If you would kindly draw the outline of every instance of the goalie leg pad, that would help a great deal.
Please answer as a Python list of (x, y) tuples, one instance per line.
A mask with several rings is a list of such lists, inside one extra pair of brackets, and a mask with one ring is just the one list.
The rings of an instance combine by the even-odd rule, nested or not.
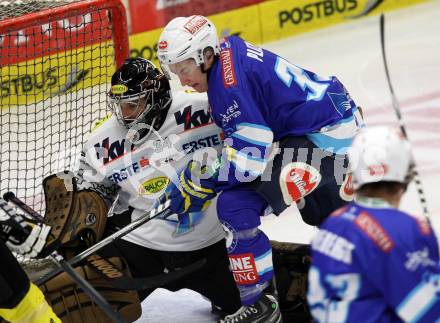
[[(91, 301), (89, 296), (80, 289), (70, 278), (66, 273), (62, 273), (40, 286), (44, 293), (48, 302), (52, 307), (54, 311), (64, 323), (85, 322), (105, 322), (109, 319), (105, 314), (96, 304)], [(92, 256), (96, 265), (94, 269), (84, 266), (75, 268), (75, 271), (82, 276), (109, 302), (111, 306), (121, 314), (128, 322), (132, 322), (139, 318), (141, 314), (141, 307), (137, 292), (128, 290), (121, 290), (114, 288), (109, 281), (109, 278), (113, 278), (117, 276), (131, 276), (125, 261), (118, 257), (114, 257), (109, 259), (104, 259), (105, 263), (103, 274), (97, 272), (100, 263), (99, 256)], [(112, 264), (114, 268), (109, 269), (108, 264)], [(111, 272), (111, 277), (107, 275)]]

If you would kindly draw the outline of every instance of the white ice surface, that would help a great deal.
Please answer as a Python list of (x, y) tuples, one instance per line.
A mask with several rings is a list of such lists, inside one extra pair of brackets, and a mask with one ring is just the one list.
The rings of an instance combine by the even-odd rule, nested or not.
[[(439, 236), (440, 233), (440, 83), (438, 79), (440, 75), (440, 0), (393, 12), (386, 15), (387, 52), (391, 76), (394, 88), (400, 102), (403, 118), (407, 125), (409, 136), (413, 144), (414, 153), (423, 182), (431, 214), (431, 219)], [(379, 28), (379, 17), (376, 16), (318, 31), (264, 45), (264, 47), (277, 53), (298, 65), (323, 75), (335, 75), (344, 83), (357, 103), (363, 107), (367, 124), (398, 124), (391, 102), (382, 61)], [(174, 293), (159, 288), (143, 302), (143, 317), (137, 322), (189, 322), (194, 323), (215, 321), (210, 312), (210, 304), (199, 295), (189, 290), (184, 290)], [(262, 228), (271, 239), (305, 243), (309, 242), (316, 229), (302, 223), (296, 209), (291, 207), (279, 217), (269, 216), (262, 219)], [(402, 208), (414, 214), (422, 214), (416, 191), (412, 185), (402, 203)]]

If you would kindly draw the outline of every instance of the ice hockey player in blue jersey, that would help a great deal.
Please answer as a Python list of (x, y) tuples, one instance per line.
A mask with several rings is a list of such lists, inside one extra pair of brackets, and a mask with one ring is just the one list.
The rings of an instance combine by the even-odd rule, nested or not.
[(202, 208), (218, 191), (218, 215), (224, 225), (232, 234), (228, 251), (233, 272), (240, 289), (243, 308), (229, 319), (235, 322), (276, 322), (279, 318), (276, 302), (270, 295), (261, 294), (273, 275), (272, 255), (268, 237), (258, 229), (261, 216), (269, 205), (277, 215), (296, 201), (305, 222), (317, 226), (327, 214), (345, 204), (350, 197), (343, 181), (349, 178), (345, 176), (347, 163), (345, 152), (361, 123), (359, 112), (342, 84), (334, 77), (322, 77), (303, 69), (268, 51), (253, 45), (236, 36), (219, 41), (215, 27), (206, 17), (199, 16), (175, 18), (168, 23), (160, 37), (158, 45), (158, 55), (163, 71), (170, 76), (174, 75), (179, 78), (182, 85), (191, 87), (200, 92), (207, 92), (214, 121), (224, 132), (225, 144), (221, 158), (212, 166), (208, 176), (201, 175), (201, 179), (191, 175), (194, 162), (180, 175), (180, 185), (170, 186), (168, 197), (171, 201), (171, 207), (176, 213)]
[(364, 128), (355, 138), (348, 158), (354, 167), (353, 182), (356, 192), (355, 201), (336, 211), (324, 221), (312, 242), (312, 264), (309, 274), (309, 287), (307, 296), (311, 312), (316, 322), (439, 322), (440, 314), (440, 272), (438, 243), (435, 235), (427, 221), (409, 215), (397, 209), (411, 179), (411, 155), (409, 144), (396, 129), (383, 127)]

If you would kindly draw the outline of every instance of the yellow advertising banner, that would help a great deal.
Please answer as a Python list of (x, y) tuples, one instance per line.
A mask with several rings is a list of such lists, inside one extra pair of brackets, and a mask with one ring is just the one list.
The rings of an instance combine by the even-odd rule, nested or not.
[(262, 42), (269, 42), (305, 32), (327, 27), (331, 25), (342, 23), (367, 16), (373, 15), (419, 3), (430, 1), (428, 0), (274, 0), (272, 1), (266, 1), (259, 4), (262, 35)]
[(114, 72), (114, 62), (113, 45), (109, 42), (89, 46), (38, 58), (34, 60), (25, 61), (5, 66), (0, 69), (0, 107), (8, 107), (38, 102), (48, 98), (84, 88), (104, 83), (110, 81), (111, 76)]

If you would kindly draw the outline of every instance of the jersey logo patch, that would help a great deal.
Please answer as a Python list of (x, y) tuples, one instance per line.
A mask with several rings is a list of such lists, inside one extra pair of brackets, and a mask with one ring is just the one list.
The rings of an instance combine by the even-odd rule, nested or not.
[(237, 84), (233, 62), (232, 57), (232, 50), (230, 49), (225, 49), (220, 52), (220, 57), (221, 61), (222, 71), (224, 87), (226, 88), (234, 86)]
[(170, 180), (168, 177), (162, 176), (160, 177), (154, 178), (147, 181), (143, 183), (139, 186), (139, 195), (151, 195), (157, 193), (161, 191), (169, 184)]
[(351, 174), (346, 174), (346, 175), (342, 184), (340, 188), (339, 194), (341, 198), (345, 201), (349, 202), (353, 200), (354, 196), (354, 190), (352, 180), (352, 174), (350, 173)]
[(321, 175), (317, 169), (303, 162), (294, 162), (285, 166), (281, 171), (279, 183), (283, 196), (284, 201), (288, 206), (307, 195), (317, 188), (321, 180)]
[(185, 131), (202, 126), (208, 125), (213, 122), (211, 116), (209, 112), (204, 110), (199, 110), (193, 111), (191, 105), (184, 107), (183, 111), (181, 110), (174, 113), (175, 120), (177, 125), (184, 125), (184, 129)]
[(234, 279), (238, 284), (245, 285), (253, 284), (257, 282), (259, 277), (255, 262), (254, 257), (252, 253), (245, 253), (247, 254), (232, 255), (228, 255)]
[(382, 226), (372, 217), (366, 212), (362, 212), (355, 218), (354, 224), (359, 228), (384, 252), (388, 253), (394, 248), (394, 243), (389, 236)]

